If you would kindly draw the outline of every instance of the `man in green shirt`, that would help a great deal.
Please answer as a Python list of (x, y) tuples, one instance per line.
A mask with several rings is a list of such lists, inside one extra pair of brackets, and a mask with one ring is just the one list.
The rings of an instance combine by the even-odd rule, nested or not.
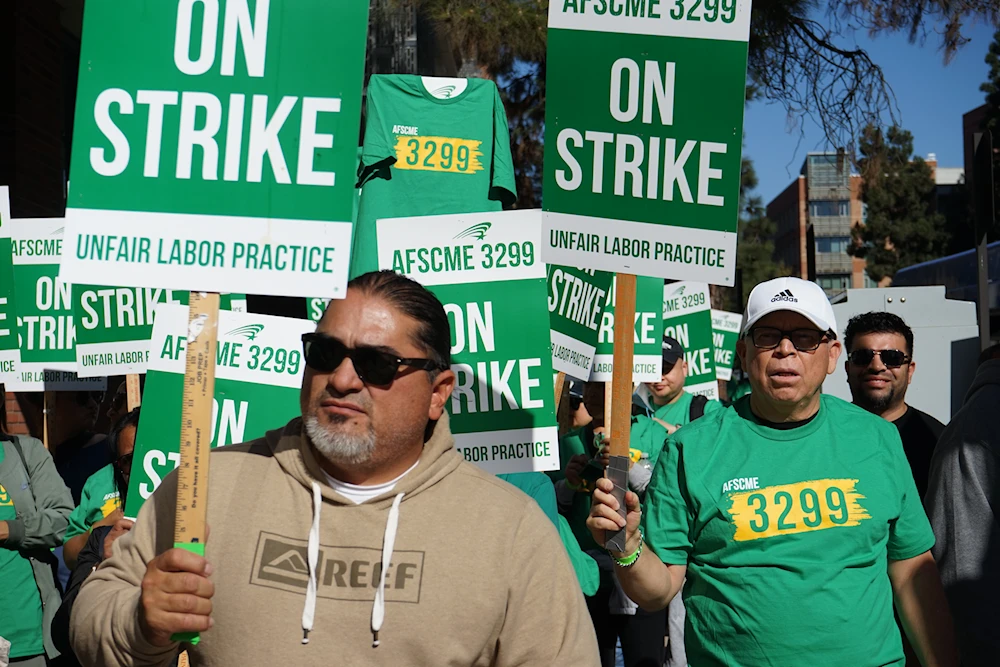
[(934, 540), (895, 427), (856, 406), (821, 393), (822, 382), (835, 369), (841, 351), (832, 307), (817, 284), (795, 278), (780, 278), (759, 284), (750, 295), (737, 348), (753, 390), (729, 409), (716, 412), (673, 433), (659, 458), (641, 512), (637, 495), (626, 493), (627, 518), (619, 518), (610, 482), (599, 479), (587, 525), (598, 540), (605, 530), (626, 528), (626, 551), (612, 554), (621, 584), (631, 598), (647, 609), (664, 608), (683, 585), (687, 619), (685, 630), (688, 661), (692, 667), (797, 667), (805, 662), (830, 667), (903, 666), (902, 642), (892, 616), (894, 600), (910, 640), (925, 667), (958, 665), (951, 623), (935, 562), (929, 552)]

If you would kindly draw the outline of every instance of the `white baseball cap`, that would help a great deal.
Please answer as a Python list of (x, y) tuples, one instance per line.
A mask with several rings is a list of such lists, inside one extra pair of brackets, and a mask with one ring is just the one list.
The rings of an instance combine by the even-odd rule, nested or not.
[(780, 311), (789, 311), (801, 314), (823, 331), (832, 331), (836, 337), (837, 329), (835, 316), (828, 298), (823, 289), (813, 282), (794, 277), (782, 277), (763, 282), (754, 287), (749, 297), (741, 328), (741, 336), (745, 335), (750, 328), (762, 318), (770, 313)]

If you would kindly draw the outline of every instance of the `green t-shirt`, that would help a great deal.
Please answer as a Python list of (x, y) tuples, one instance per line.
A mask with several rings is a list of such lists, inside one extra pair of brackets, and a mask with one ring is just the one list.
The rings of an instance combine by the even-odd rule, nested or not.
[(75, 536), (87, 533), (94, 524), (106, 517), (120, 507), (119, 494), (115, 484), (113, 466), (109, 464), (89, 477), (82, 489), (80, 503), (69, 516), (69, 524), (64, 537), (64, 542)]
[(920, 500), (895, 426), (840, 399), (823, 394), (819, 412), (809, 423), (786, 431), (765, 426), (750, 413), (749, 397), (680, 429), (668, 441), (654, 471), (643, 511), (645, 541), (665, 564), (687, 564), (684, 600), (688, 615), (685, 632), (688, 661), (694, 667), (800, 666), (805, 661), (826, 667), (868, 667), (903, 664), (902, 644), (894, 621), (887, 559), (904, 560), (929, 551), (935, 540)]
[(357, 219), (353, 232), (350, 278), (378, 269), (375, 220), (382, 218), (497, 211), (514, 202), (516, 190), (506, 114), (495, 83), (486, 79), (469, 79), (467, 87), (460, 95), (439, 100), (426, 90), (421, 77), (412, 75), (373, 75), (368, 83), (364, 142), (359, 173), (359, 184), (362, 188)]
[[(685, 391), (675, 403), (657, 407), (651, 403), (649, 405), (655, 409), (652, 415), (653, 416), (667, 423), (678, 426), (682, 426), (690, 423), (690, 416), (691, 404), (695, 396)], [(725, 408), (722, 404), (715, 400), (708, 400), (704, 406), (704, 414), (707, 415)]]
[[(19, 551), (0, 546), (0, 636), (11, 642), (10, 658), (34, 656), (44, 653), (42, 629), (42, 611), (41, 600), (35, 580), (31, 564)], [(12, 498), (0, 482), (0, 521), (16, 520), (16, 510)], [(4, 457), (4, 449), (0, 446), (0, 462)]]

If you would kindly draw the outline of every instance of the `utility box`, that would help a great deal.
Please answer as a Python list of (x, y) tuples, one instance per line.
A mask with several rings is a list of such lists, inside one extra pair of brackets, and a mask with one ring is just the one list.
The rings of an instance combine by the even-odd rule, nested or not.
[[(906, 403), (925, 412), (946, 424), (960, 407), (975, 375), (980, 345), (975, 302), (946, 299), (944, 286), (887, 288), (848, 289), (845, 298), (834, 299), (833, 307), (838, 327), (838, 338), (843, 344), (845, 328), (852, 316), (873, 311), (884, 311), (899, 315), (914, 332), (913, 360), (917, 363), (914, 375), (906, 395)], [(852, 401), (845, 368), (847, 354), (846, 345), (836, 370), (824, 383), (823, 392)]]

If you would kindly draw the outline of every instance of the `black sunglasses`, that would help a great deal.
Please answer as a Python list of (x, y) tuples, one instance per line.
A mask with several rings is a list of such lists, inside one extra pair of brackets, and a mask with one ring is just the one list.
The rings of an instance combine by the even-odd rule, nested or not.
[(132, 464), (134, 452), (130, 452), (130, 453), (117, 458), (114, 462), (115, 467), (124, 472), (129, 472)]
[(337, 339), (318, 333), (307, 333), (302, 336), (305, 361), (310, 368), (323, 373), (330, 373), (336, 370), (346, 358), (350, 358), (360, 379), (367, 384), (384, 386), (392, 383), (402, 365), (427, 371), (444, 370), (446, 367), (432, 360), (424, 358), (402, 358), (390, 353), (371, 347), (349, 348)]
[(815, 329), (796, 329), (787, 331), (772, 327), (754, 327), (749, 333), (754, 346), (760, 349), (770, 350), (778, 347), (783, 339), (788, 338), (796, 350), (807, 352), (815, 351), (823, 342), (832, 337), (831, 332), (826, 332)]
[(909, 357), (903, 351), (892, 349), (883, 350), (861, 349), (857, 349), (850, 353), (849, 358), (850, 362), (855, 365), (865, 367), (869, 366), (877, 354), (885, 366), (891, 368), (898, 368), (909, 362)]

